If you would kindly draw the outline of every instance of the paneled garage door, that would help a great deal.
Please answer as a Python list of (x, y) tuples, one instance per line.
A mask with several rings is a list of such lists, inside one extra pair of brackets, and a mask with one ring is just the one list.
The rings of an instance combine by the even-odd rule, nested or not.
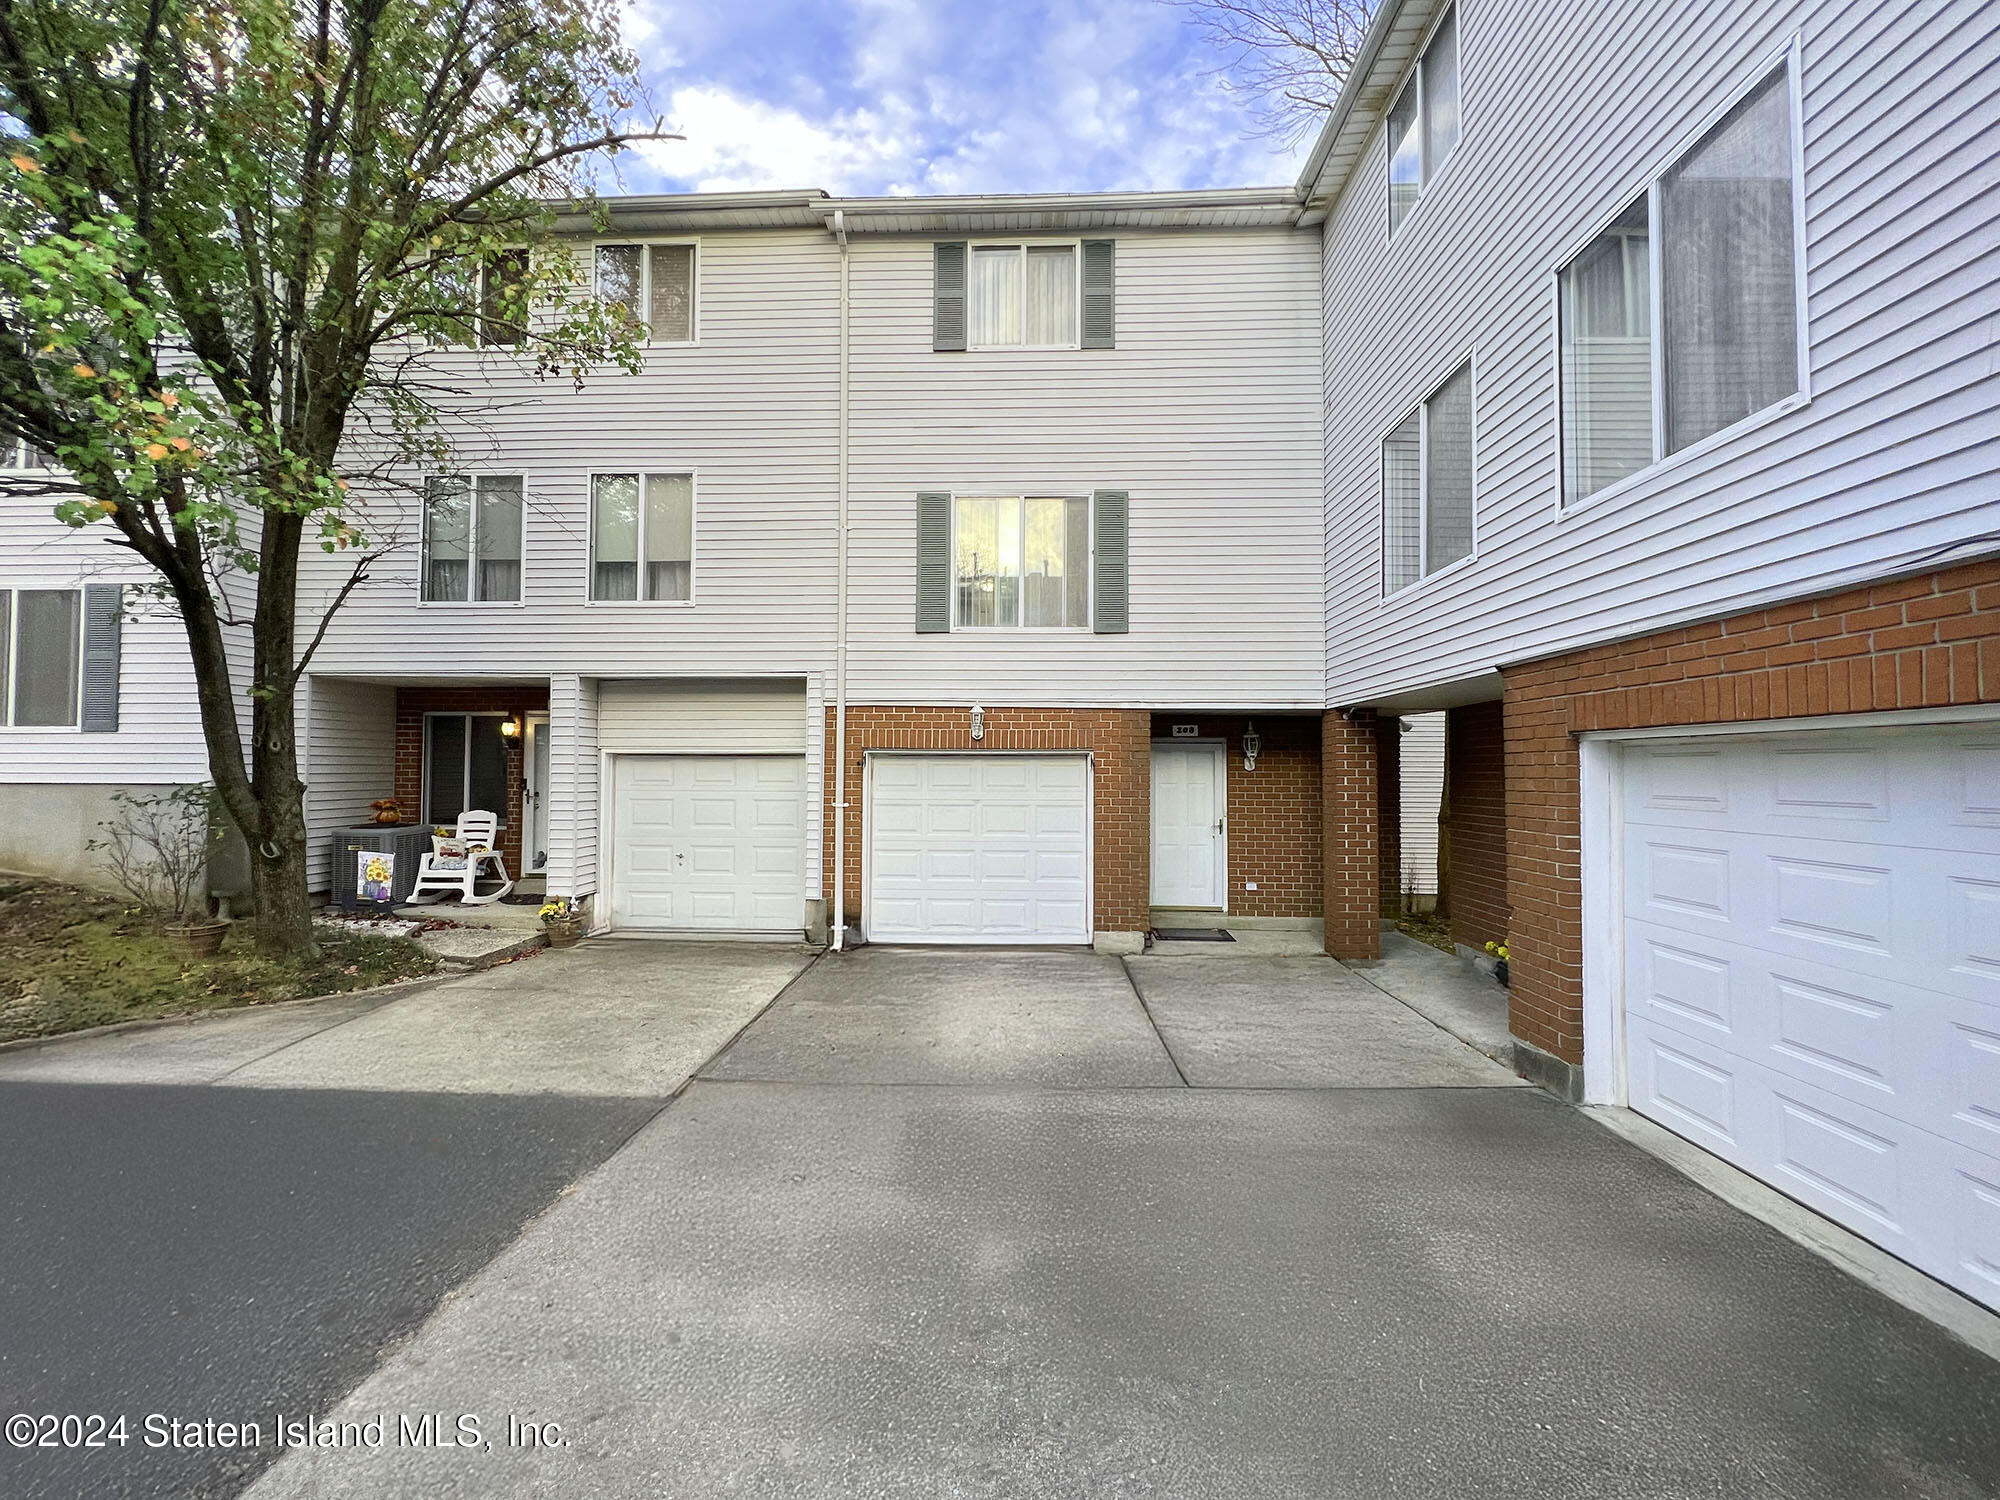
[(1634, 742), (1623, 752), (1623, 966), (1629, 1099), (1637, 1109), (1986, 1304), (2000, 1307), (2000, 727), (1933, 727)]
[(613, 760), (612, 926), (624, 929), (802, 933), (805, 901), (804, 760), (795, 756), (619, 755)]
[(991, 943), (1086, 943), (1090, 941), (1090, 762), (1084, 754), (1029, 755), (964, 753), (935, 755), (881, 754), (869, 758), (869, 833), (868, 894), (863, 916), (869, 939), (880, 942)]

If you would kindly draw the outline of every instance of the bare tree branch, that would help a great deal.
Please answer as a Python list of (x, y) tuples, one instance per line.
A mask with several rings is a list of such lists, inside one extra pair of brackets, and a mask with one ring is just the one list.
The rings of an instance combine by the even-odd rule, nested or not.
[(1189, 24), (1227, 59), (1212, 71), (1229, 91), (1245, 96), (1250, 104), (1253, 133), (1293, 147), (1316, 133), (1327, 118), (1354, 63), (1376, 5), (1375, 0), (1163, 0), (1186, 12)]

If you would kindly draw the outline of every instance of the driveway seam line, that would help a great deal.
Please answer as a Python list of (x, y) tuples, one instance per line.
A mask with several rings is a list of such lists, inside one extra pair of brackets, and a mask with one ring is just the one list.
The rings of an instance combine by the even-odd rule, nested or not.
[(726, 1041), (686, 1075), (681, 1082), (666, 1098), (669, 1103), (680, 1096), (696, 1080), (709, 1081), (701, 1078), (706, 1070), (720, 1060), (740, 1041), (750, 1028), (760, 1020), (831, 951), (831, 947), (822, 947), (732, 1034)]
[(1193, 1087), (1189, 1080), (1181, 1063), (1153, 1014), (1129, 966), (1129, 957), (1121, 955), (1119, 959), (1120, 966), (1128, 985), (1155, 1035), (1169, 1059), (1183, 1087)]
[(1511, 1065), (1478, 1045), (1466, 1037), (1409, 1002), (1372, 978), (1366, 969), (1349, 965), (1336, 959), (1336, 963), (1377, 990), (1475, 1054), (1511, 1071)]

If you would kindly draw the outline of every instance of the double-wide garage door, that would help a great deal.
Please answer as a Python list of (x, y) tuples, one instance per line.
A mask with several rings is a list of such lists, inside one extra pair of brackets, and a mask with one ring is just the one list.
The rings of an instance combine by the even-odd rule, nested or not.
[(1040, 755), (969, 753), (928, 755), (885, 753), (869, 756), (866, 931), (876, 942), (1001, 943), (1088, 943), (1091, 939), (1090, 872), (1090, 760), (1082, 753)]
[(1980, 1301), (2000, 1307), (2000, 726), (1932, 726), (1639, 742), (1624, 749), (1621, 777), (1625, 1059), (1631, 1105)]

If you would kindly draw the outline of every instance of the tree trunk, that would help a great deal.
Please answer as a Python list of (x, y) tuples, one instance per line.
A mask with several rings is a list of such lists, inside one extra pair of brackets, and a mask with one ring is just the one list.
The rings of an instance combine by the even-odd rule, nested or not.
[(302, 524), (297, 515), (267, 511), (262, 519), (251, 697), (253, 788), (262, 830), (251, 846), (257, 947), (271, 956), (311, 953), (315, 945), (306, 874), (307, 834), (303, 808), (304, 787), (298, 774), (297, 731), (293, 679), (296, 657), (296, 604)]
[[(316, 949), (306, 870), (308, 847), (303, 807), (304, 788), (295, 774), (259, 787), (258, 804), (273, 835), (268, 841), (251, 845), (252, 892), (255, 905), (254, 934), (258, 950), (273, 956), (308, 955)], [(288, 742), (286, 760), (296, 760)]]

